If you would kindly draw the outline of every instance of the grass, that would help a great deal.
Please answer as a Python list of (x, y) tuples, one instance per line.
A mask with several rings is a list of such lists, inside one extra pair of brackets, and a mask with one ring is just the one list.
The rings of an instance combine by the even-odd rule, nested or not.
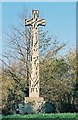
[[(29, 119), (36, 120), (41, 119), (39, 120), (44, 119), (50, 120), (48, 119), (53, 120), (70, 120), (68, 119), (73, 120), (78, 120), (78, 114), (76, 113), (59, 113), (53, 114), (55, 113), (51, 114), (35, 114), (23, 115), (17, 114), (19, 115), (15, 114), (13, 115), (1, 116), (0, 114), (0, 118), (3, 118), (2, 119), (3, 120), (22, 120), (23, 119), (28, 120)], [(1, 119), (0, 119), (0, 120), (1, 120)]]

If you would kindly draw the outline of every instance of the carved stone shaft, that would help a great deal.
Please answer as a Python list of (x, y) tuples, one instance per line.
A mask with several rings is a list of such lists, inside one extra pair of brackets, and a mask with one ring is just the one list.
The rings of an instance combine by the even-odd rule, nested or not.
[(39, 25), (44, 26), (45, 24), (45, 20), (43, 19), (39, 20), (38, 16), (39, 18), (39, 11), (37, 10), (33, 10), (32, 13), (32, 19), (30, 20), (25, 19), (25, 26), (27, 26), (31, 25), (32, 26), (31, 31), (31, 38), (32, 42), (31, 51), (31, 71), (29, 83), (29, 97), (39, 97), (39, 48), (38, 33), (38, 27)]

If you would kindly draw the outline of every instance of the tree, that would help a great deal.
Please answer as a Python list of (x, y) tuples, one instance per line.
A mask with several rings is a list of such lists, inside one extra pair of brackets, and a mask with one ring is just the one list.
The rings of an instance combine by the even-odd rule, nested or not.
[(72, 51), (64, 58), (65, 57), (59, 58), (54, 57), (49, 59), (45, 59), (40, 65), (40, 77), (42, 90), (41, 88), (41, 94), (46, 100), (50, 99), (54, 104), (55, 102), (56, 107), (58, 112), (74, 112), (76, 111), (76, 107), (73, 105), (78, 104), (73, 102), (77, 101), (77, 94), (74, 94), (75, 91), (74, 90), (75, 87), (74, 86), (76, 82), (76, 59), (75, 52)]
[[(31, 36), (30, 27), (24, 27), (24, 23), (22, 21), (23, 19), (21, 18), (26, 18), (28, 16), (27, 12), (20, 16), (21, 20), (21, 22), (19, 26), (17, 27), (11, 26), (10, 28), (11, 30), (12, 31), (6, 34), (7, 35), (6, 40), (7, 38), (10, 44), (7, 45), (8, 49), (8, 51), (7, 52), (3, 54), (3, 61), (2, 59), (3, 65), (3, 72), (2, 74), (4, 83), (3, 86), (5, 86), (5, 79), (8, 86), (10, 87), (4, 87), (3, 88), (3, 94), (4, 92), (4, 88), (5, 88), (6, 92), (6, 94), (4, 98), (3, 96), (3, 100), (6, 107), (7, 108), (6, 102), (11, 102), (13, 101), (13, 105), (14, 104), (19, 102), (15, 100), (23, 101), (21, 100), (21, 94), (23, 98), (22, 99), (24, 99), (24, 96), (28, 96), (28, 86), (29, 80), (28, 82), (28, 77), (30, 73), (30, 52), (31, 40)], [(46, 32), (41, 30), (43, 29), (41, 27), (39, 30), (39, 37), (40, 45), (39, 43), (40, 53), (40, 64), (41, 64), (45, 62), (50, 65), (51, 62), (50, 61), (55, 61), (53, 65), (60, 63), (60, 61), (57, 62), (59, 63), (55, 62), (57, 61), (52, 57), (57, 54), (59, 50), (61, 50), (65, 45), (66, 44), (59, 45), (55, 39), (54, 41), (51, 35), (49, 35), (48, 31)], [(50, 84), (50, 81), (49, 77), (53, 77), (50, 74), (51, 71), (54, 71), (55, 68), (53, 68), (50, 72), (48, 66), (45, 72), (49, 71), (48, 72), (47, 76), (43, 74), (44, 82), (46, 81), (46, 76), (49, 80), (48, 81)], [(57, 71), (57, 75), (55, 79), (59, 76), (58, 73), (60, 71)], [(10, 101), (10, 97), (13, 97), (12, 99), (12, 101)], [(9, 84), (8, 85), (8, 80), (11, 83)], [(47, 96), (49, 94), (49, 90), (48, 92)], [(52, 43), (51, 45), (51, 41), (53, 41)], [(49, 58), (49, 62), (47, 61)], [(44, 67), (47, 65), (45, 64), (43, 65), (45, 65)], [(12, 111), (10, 106), (10, 110)], [(48, 59), (46, 60), (45, 58), (47, 58)], [(56, 70), (58, 67), (58, 65), (57, 66)], [(39, 69), (42, 70), (42, 68)], [(63, 74), (62, 71), (61, 74)], [(19, 95), (18, 93), (20, 93), (20, 95)], [(54, 75), (55, 77), (55, 72)], [(50, 58), (52, 58), (51, 60)], [(44, 60), (44, 62), (42, 61)], [(14, 97), (12, 96), (16, 96)], [(20, 96), (20, 98), (18, 97)], [(4, 106), (3, 108), (5, 108)], [(61, 69), (60, 70), (61, 72)], [(17, 99), (16, 97), (17, 96)]]
[(73, 86), (70, 94), (71, 94), (70, 98), (70, 102), (72, 106), (72, 111), (74, 112), (78, 112), (78, 102), (77, 104), (78, 99), (78, 95), (77, 82), (77, 57), (75, 49), (74, 51), (70, 51), (67, 57), (68, 58), (67, 61), (69, 63), (70, 67), (71, 67), (70, 72), (71, 79), (70, 79), (72, 82)]

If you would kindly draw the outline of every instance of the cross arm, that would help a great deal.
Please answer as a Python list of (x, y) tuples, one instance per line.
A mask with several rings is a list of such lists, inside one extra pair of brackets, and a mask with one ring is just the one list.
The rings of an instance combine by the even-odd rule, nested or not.
[(38, 20), (38, 24), (36, 25), (40, 26), (38, 25), (45, 26), (46, 24), (45, 19), (40, 19), (42, 20)]
[(28, 25), (32, 26), (33, 19), (32, 21), (32, 19), (30, 20), (25, 19), (24, 22), (25, 26), (30, 26)]

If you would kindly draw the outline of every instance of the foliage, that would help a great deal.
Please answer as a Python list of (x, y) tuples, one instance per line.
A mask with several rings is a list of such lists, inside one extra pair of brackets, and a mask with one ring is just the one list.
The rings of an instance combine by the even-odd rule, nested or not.
[[(77, 112), (78, 107), (77, 102), (77, 94), (75, 90), (76, 80), (76, 69), (75, 58), (74, 54), (72, 58), (70, 56), (68, 53), (67, 58), (64, 59), (63, 57), (58, 59), (54, 57), (49, 59), (44, 59), (44, 60), (40, 62), (40, 84), (41, 88), (40, 91), (40, 95), (43, 96), (46, 101), (49, 100), (55, 105), (57, 112)], [(12, 110), (12, 106), (10, 106), (18, 103), (24, 100), (24, 97), (26, 94), (23, 88), (26, 82), (26, 81), (23, 80), (19, 82), (22, 84), (16, 84), (17, 82), (11, 76), (7, 74), (7, 71), (5, 75), (3, 75), (3, 106), (6, 106), (7, 109), (9, 109), (9, 106)], [(70, 64), (69, 60), (70, 61), (72, 62)], [(5, 104), (6, 102), (7, 104), (7, 105)], [(73, 52), (71, 53), (73, 54)], [(5, 81), (6, 79), (6, 83)], [(22, 85), (22, 89), (21, 87)], [(14, 97), (16, 98), (13, 98)], [(5, 107), (4, 108), (5, 110)]]
[(36, 118), (38, 118), (36, 119), (41, 118), (55, 118), (57, 120), (60, 118), (62, 118), (62, 119), (63, 120), (63, 117), (65, 119), (70, 119), (68, 118), (76, 120), (78, 119), (78, 114), (74, 113), (60, 113), (62, 114), (58, 113), (59, 114), (55, 113), (57, 114), (37, 114), (23, 115), (15, 115), (17, 114), (13, 115), (3, 116), (3, 118), (4, 120), (9, 118), (13, 119), (11, 118), (15, 119), (13, 118), (17, 119), (15, 118), (22, 118), (20, 119), (24, 118), (22, 119), (27, 118), (33, 118), (31, 119)]
[[(74, 54), (72, 57), (68, 54), (66, 58), (63, 58), (63, 57), (59, 59), (60, 58), (54, 58), (54, 57), (48, 60), (47, 59), (43, 60), (41, 64), (40, 65), (40, 76), (41, 84), (40, 82), (41, 86), (41, 95), (44, 96), (45, 100), (46, 100), (50, 99), (56, 106), (58, 112), (76, 112), (75, 104), (78, 104), (75, 101), (75, 96), (77, 100), (77, 95), (78, 94), (74, 95), (75, 90), (74, 92), (74, 86), (76, 83), (76, 60), (75, 53), (71, 52), (71, 55)], [(71, 60), (71, 64), (70, 62)], [(66, 107), (67, 106), (69, 107)]]
[(42, 113), (56, 113), (56, 109), (54, 104), (50, 101), (45, 102), (42, 106), (41, 111), (42, 109)]
[[(40, 45), (39, 43), (40, 53), (40, 87), (41, 85), (40, 91), (40, 95), (44, 97), (46, 101), (50, 99), (55, 105), (57, 112), (73, 112), (78, 110), (78, 105), (77, 100), (78, 93), (76, 81), (76, 58), (75, 53), (71, 51), (66, 57), (59, 57), (61, 58), (56, 57), (58, 53), (65, 45), (66, 44), (59, 44), (58, 45), (57, 40), (53, 40), (53, 36), (49, 35), (49, 32), (42, 31), (41, 27), (39, 30), (39, 39)], [(25, 96), (28, 96), (28, 90), (30, 70), (30, 57), (31, 51), (30, 53), (31, 40), (31, 36), (30, 27), (24, 27), (23, 23), (22, 21), (20, 26), (19, 24), (19, 27), (12, 26), (10, 32), (5, 35), (7, 35), (6, 40), (7, 38), (10, 44), (7, 45), (8, 49), (8, 51), (3, 54), (3, 61), (2, 59), (3, 64), (2, 71), (3, 69), (2, 76), (3, 84), (2, 88), (3, 100), (3, 109), (4, 113), (12, 113), (14, 112), (14, 108), (12, 108), (14, 105), (19, 103), (23, 101)], [(23, 13), (21, 19), (22, 20), (27, 17), (27, 13)], [(69, 110), (69, 105), (72, 110)], [(65, 109), (65, 106), (67, 106), (67, 109)], [(73, 110), (72, 108), (73, 106)]]

